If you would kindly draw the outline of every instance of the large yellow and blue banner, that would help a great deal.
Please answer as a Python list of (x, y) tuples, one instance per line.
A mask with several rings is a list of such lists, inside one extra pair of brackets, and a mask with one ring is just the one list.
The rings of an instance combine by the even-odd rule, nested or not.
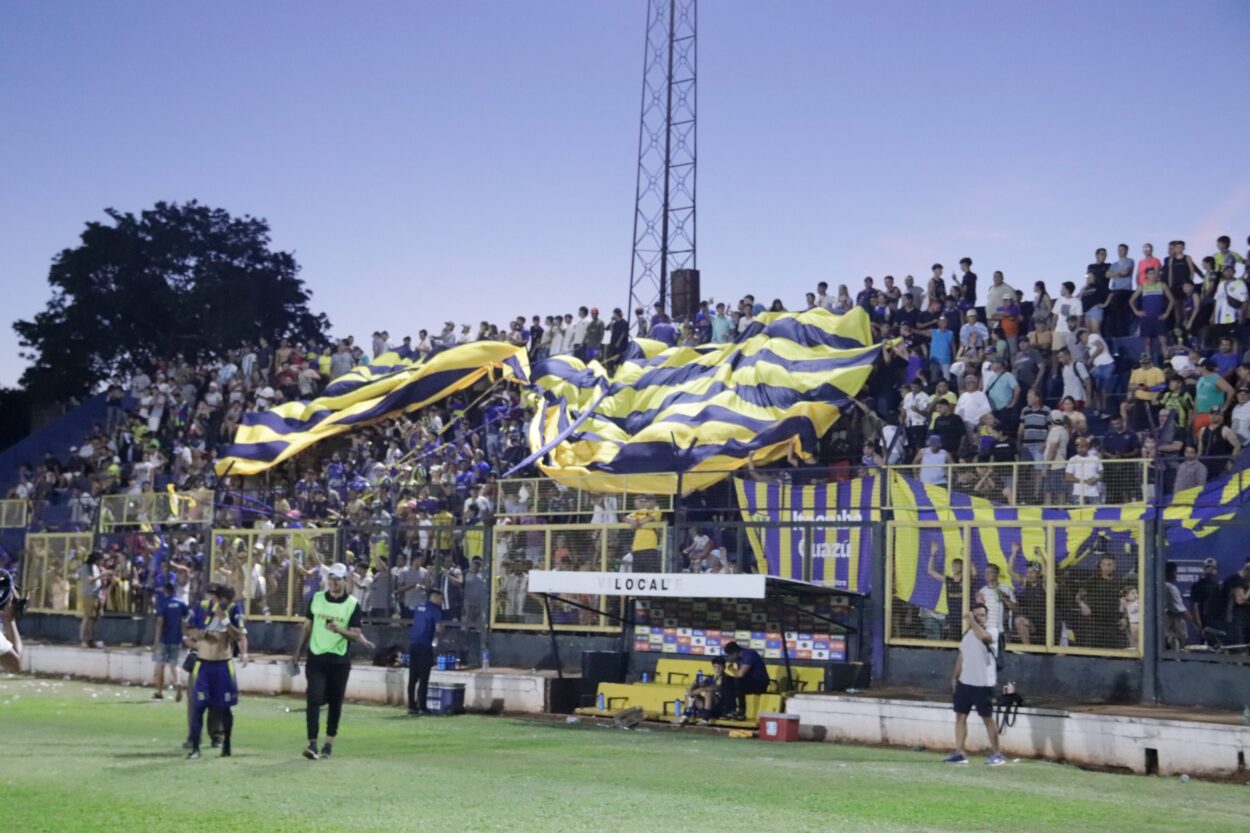
[(367, 365), (359, 366), (332, 381), (318, 399), (285, 403), (266, 411), (246, 413), (231, 445), (225, 447), (216, 466), (218, 474), (256, 475), (324, 439), (431, 405), (496, 373), (524, 384), (528, 379), (528, 357), (524, 348), (498, 342), (480, 341), (444, 349), (423, 358), (407, 348), (383, 354)]
[[(803, 485), (790, 483), (734, 479), (743, 521), (752, 524), (745, 533), (763, 573), (788, 579), (805, 580), (852, 592), (867, 593), (870, 589), (874, 534), (879, 529), (882, 480), (874, 475), (852, 480)], [(805, 570), (805, 561), (811, 557), (810, 571)]]
[(807, 460), (818, 442), (865, 383), (882, 346), (873, 343), (868, 315), (859, 308), (840, 316), (819, 307), (805, 312), (761, 313), (734, 344), (666, 348), (655, 342), (637, 341), (624, 362), (611, 374), (596, 361), (585, 363), (569, 355), (534, 363), (532, 378), (542, 397), (530, 429), (531, 460), (550, 477), (567, 486), (592, 491), (622, 491), (673, 494), (705, 488), (754, 462), (758, 466), (793, 455)]
[[(997, 565), (1005, 576), (1025, 574), (1030, 560), (1053, 561), (1059, 571), (1094, 568), (1092, 553), (1113, 555), (1123, 575), (1137, 569), (1145, 528), (1141, 522), (1161, 521), (1166, 549), (1162, 557), (1172, 560), (1198, 560), (1215, 556), (1224, 572), (1236, 569), (1245, 561), (1243, 538), (1248, 527), (1228, 524), (1250, 507), (1250, 480), (1239, 471), (1203, 486), (1169, 496), (1162, 505), (1146, 502), (1081, 509), (1055, 509), (1040, 507), (1001, 508), (986, 500), (892, 473), (889, 486), (893, 521), (894, 595), (917, 606), (946, 613), (945, 584), (928, 570), (931, 555), (938, 573), (949, 574), (951, 562), (958, 557), (979, 577), (989, 563)], [(1054, 553), (1049, 552), (1048, 527), (1053, 529)], [(932, 522), (938, 525), (917, 527), (914, 522)]]

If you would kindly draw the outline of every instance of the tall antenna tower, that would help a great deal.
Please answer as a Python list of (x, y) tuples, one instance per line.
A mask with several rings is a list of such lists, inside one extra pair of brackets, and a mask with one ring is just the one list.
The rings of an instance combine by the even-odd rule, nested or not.
[(697, 0), (648, 0), (648, 17), (644, 60), (629, 305), (626, 315), (639, 306), (649, 312), (657, 301), (668, 311), (670, 300), (670, 273), (676, 269), (696, 269), (696, 158)]

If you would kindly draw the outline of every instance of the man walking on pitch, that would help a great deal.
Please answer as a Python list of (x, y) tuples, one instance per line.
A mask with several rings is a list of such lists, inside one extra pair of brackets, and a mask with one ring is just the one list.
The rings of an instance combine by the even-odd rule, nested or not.
[(221, 757), (230, 757), (233, 722), (232, 707), (238, 703), (238, 691), (232, 654), (233, 646), (239, 646), (241, 664), (247, 663), (246, 633), (241, 605), (233, 603), (234, 589), (226, 585), (217, 584), (210, 587), (210, 596), (193, 611), (189, 634), (197, 640), (198, 658), (191, 672), (194, 682), (189, 684), (192, 713), (189, 739), (191, 746), (187, 759), (199, 759), (204, 713), (207, 709), (216, 719), (222, 733)]
[(156, 617), (154, 632), (153, 654), (155, 666), (154, 679), (155, 691), (152, 699), (164, 699), (165, 673), (167, 668), (179, 703), (182, 699), (182, 689), (178, 683), (178, 667), (183, 638), (183, 624), (190, 612), (188, 606), (176, 597), (176, 586), (172, 577), (156, 597), (155, 607)]
[(998, 632), (986, 628), (987, 610), (983, 603), (975, 602), (965, 617), (967, 627), (960, 644), (960, 652), (952, 674), (952, 686), (956, 716), (956, 748), (954, 753), (944, 760), (949, 764), (968, 764), (965, 748), (968, 716), (974, 707), (984, 722), (992, 751), (986, 761), (986, 765), (995, 766), (1006, 762), (999, 749), (999, 736), (993, 713), (993, 699), (997, 673), (996, 662), (998, 643)]
[[(310, 599), (293, 659), (297, 665), (306, 640), (310, 651), (306, 667), (306, 723), (308, 743), (302, 754), (312, 761), (330, 756), (337, 734), (351, 663), (348, 653), (349, 641), (356, 641), (370, 651), (375, 647), (361, 632), (363, 613), (356, 598), (348, 592), (348, 569), (343, 563), (336, 563), (327, 568), (327, 589), (316, 593)], [(327, 704), (326, 740), (319, 752), (317, 745), (320, 725), (320, 710), (323, 703)]]
[(426, 702), (430, 673), (434, 662), (433, 648), (435, 639), (444, 632), (442, 606), (443, 596), (440, 590), (430, 590), (427, 600), (415, 609), (410, 633), (408, 691), (408, 715), (428, 713)]

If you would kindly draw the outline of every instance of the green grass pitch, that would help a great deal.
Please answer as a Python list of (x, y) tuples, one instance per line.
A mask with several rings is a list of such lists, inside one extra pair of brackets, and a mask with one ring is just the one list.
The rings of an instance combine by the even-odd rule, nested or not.
[(1109, 774), (1027, 760), (997, 768), (943, 766), (940, 754), (810, 743), (782, 745), (670, 730), (635, 731), (500, 717), (407, 718), (398, 708), (349, 705), (332, 760), (310, 762), (300, 757), (305, 725), (299, 699), (245, 695), (237, 713), (233, 758), (222, 759), (206, 748), (202, 761), (183, 761), (184, 706), (150, 700), (151, 689), (7, 676), (0, 679), (0, 830), (28, 833), (88, 831), (238, 833), (362, 831), (560, 831), (717, 831), (1064, 831), (1199, 833), (1248, 829), (1250, 787)]

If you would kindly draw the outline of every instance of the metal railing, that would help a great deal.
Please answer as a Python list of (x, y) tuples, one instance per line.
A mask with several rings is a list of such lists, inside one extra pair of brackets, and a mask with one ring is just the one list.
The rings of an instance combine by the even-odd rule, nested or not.
[(247, 617), (279, 621), (298, 619), (311, 595), (322, 587), (325, 568), (339, 559), (338, 530), (299, 529), (257, 530), (213, 529), (207, 576), (209, 581), (228, 585), (234, 589), (236, 600), (242, 600)]
[[(1061, 508), (1124, 504), (1145, 500), (1150, 496), (1150, 467), (1147, 460), (1104, 460), (1092, 458), (1051, 461), (954, 463), (945, 465), (901, 465), (890, 467), (892, 472), (928, 485), (936, 485), (1005, 507), (1038, 507)], [(887, 496), (887, 504), (892, 507), (895, 502)], [(886, 496), (892, 495), (892, 490), (886, 489)]]
[(29, 522), (29, 502), (25, 500), (15, 499), (0, 500), (0, 529), (25, 529)]
[(1012, 651), (1116, 657), (1141, 657), (1143, 642), (1143, 622), (1145, 525), (1140, 522), (1089, 523), (1069, 521), (1022, 524), (1017, 522), (892, 521), (886, 524), (885, 628), (887, 645), (956, 648), (966, 627), (964, 616), (976, 600), (989, 607), (989, 626), (999, 631)]
[(211, 490), (203, 489), (190, 492), (156, 492), (105, 496), (101, 498), (98, 516), (99, 530), (107, 532), (117, 528), (165, 525), (199, 525), (210, 526), (213, 521), (214, 494)]
[(81, 586), (79, 572), (93, 548), (93, 535), (89, 533), (27, 533), (25, 544), (23, 586), (30, 599), (28, 609), (32, 612), (77, 613), (82, 609)]
[(647, 524), (636, 530), (629, 524), (578, 525), (554, 524), (504, 524), (492, 527), (492, 574), (490, 605), (490, 627), (495, 630), (546, 630), (550, 624), (555, 630), (608, 633), (620, 632), (620, 624), (597, 612), (621, 601), (599, 596), (568, 596), (569, 603), (551, 600), (549, 617), (541, 598), (528, 593), (528, 574), (531, 569), (608, 572), (663, 572), (669, 569), (668, 529), (664, 524)]
[(628, 478), (622, 478), (627, 485), (619, 492), (606, 493), (590, 492), (567, 487), (549, 478), (518, 478), (498, 481), (498, 499), (495, 514), (499, 517), (575, 518), (578, 523), (590, 522), (593, 517), (597, 522), (612, 523), (623, 520), (625, 516), (637, 509), (637, 498), (651, 494), (657, 510), (667, 512), (673, 509), (672, 495), (654, 495), (643, 490), (634, 491), (628, 488)]

